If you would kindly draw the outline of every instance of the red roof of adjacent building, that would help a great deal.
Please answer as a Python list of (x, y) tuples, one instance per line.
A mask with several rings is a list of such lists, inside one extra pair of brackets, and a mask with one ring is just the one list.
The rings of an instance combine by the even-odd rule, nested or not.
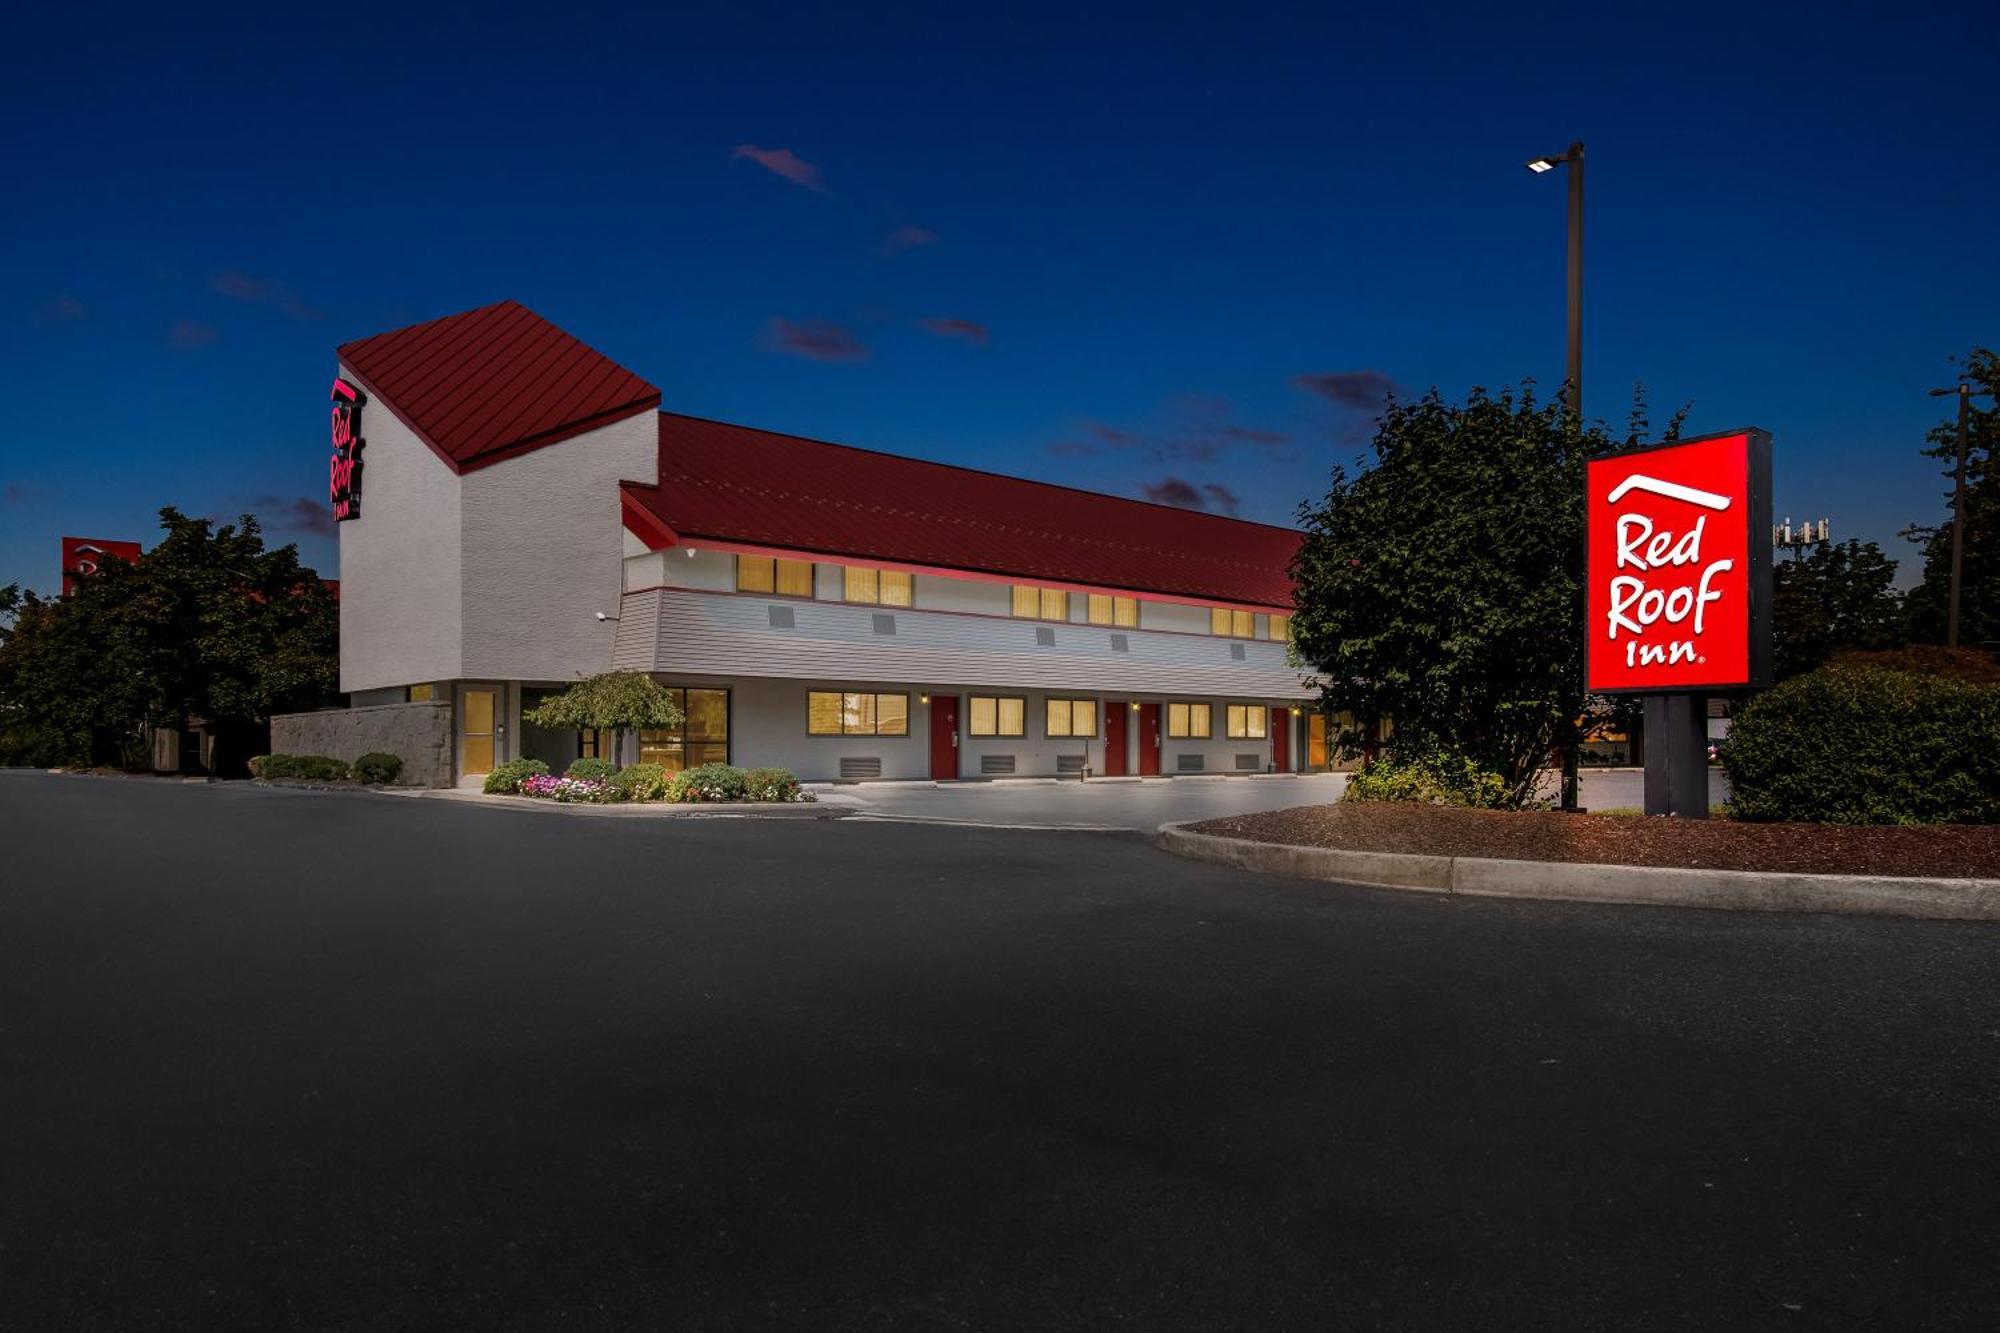
[(455, 471), (462, 472), (523, 454), (659, 405), (659, 389), (514, 301), (504, 302), (343, 344), (337, 353), (368, 390), (426, 442)]
[(1301, 538), (1298, 531), (670, 413), (660, 416), (659, 484), (624, 487), (633, 526), (655, 543), (700, 539), (839, 557), (907, 564), (1260, 606), (1289, 607), (1293, 597), (1287, 568)]

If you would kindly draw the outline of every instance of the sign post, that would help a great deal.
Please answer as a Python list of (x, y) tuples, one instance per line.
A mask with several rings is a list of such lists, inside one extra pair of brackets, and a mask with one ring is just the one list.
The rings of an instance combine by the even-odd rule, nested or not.
[(1586, 688), (1594, 693), (1644, 695), (1646, 813), (1703, 819), (1708, 811), (1706, 697), (1768, 685), (1771, 653), (1770, 436), (1753, 428), (1616, 453), (1587, 464)]

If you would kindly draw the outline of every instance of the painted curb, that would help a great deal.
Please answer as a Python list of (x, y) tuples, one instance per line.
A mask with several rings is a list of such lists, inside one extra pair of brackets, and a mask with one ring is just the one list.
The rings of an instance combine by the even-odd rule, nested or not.
[(1361, 851), (1265, 843), (1193, 832), (1186, 824), (1170, 823), (1159, 826), (1155, 840), (1162, 849), (1188, 858), (1262, 872), (1369, 887), (1469, 896), (1702, 908), (1716, 910), (1858, 914), (1945, 920), (2000, 921), (2000, 880), (1833, 875), (1567, 863)]

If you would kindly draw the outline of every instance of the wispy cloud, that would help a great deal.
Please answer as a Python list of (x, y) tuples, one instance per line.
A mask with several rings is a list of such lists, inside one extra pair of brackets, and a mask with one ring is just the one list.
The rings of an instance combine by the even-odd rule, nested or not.
[(1227, 486), (1214, 482), (1197, 484), (1175, 475), (1168, 475), (1155, 482), (1141, 484), (1141, 492), (1144, 498), (1154, 503), (1233, 516), (1238, 513), (1240, 502), (1238, 495)]
[(869, 359), (869, 350), (848, 327), (831, 321), (816, 319), (796, 321), (774, 316), (767, 325), (765, 335), (767, 343), (775, 350), (821, 362), (858, 362)]
[(925, 227), (907, 225), (896, 228), (885, 239), (882, 246), (883, 253), (890, 256), (937, 244), (940, 239), (937, 233)]
[(1394, 382), (1384, 373), (1374, 370), (1306, 373), (1295, 376), (1292, 382), (1297, 387), (1316, 394), (1341, 407), (1371, 413), (1380, 409), (1383, 403), (1395, 390)]
[(337, 534), (338, 526), (326, 502), (304, 496), (288, 498), (274, 495), (264, 495), (252, 500), (248, 507), (273, 532), (331, 537)]
[(967, 319), (948, 317), (927, 317), (917, 321), (921, 328), (939, 337), (959, 339), (982, 347), (988, 345), (991, 331), (984, 325)]
[(776, 175), (804, 188), (823, 194), (832, 194), (825, 183), (823, 169), (800, 158), (787, 148), (768, 149), (752, 144), (740, 144), (733, 149), (732, 158), (750, 160)]
[(213, 344), (219, 337), (218, 331), (211, 325), (194, 321), (180, 320), (171, 325), (168, 334), (168, 342), (172, 347), (182, 350), (193, 350)]
[(1170, 405), (1165, 425), (1141, 431), (1089, 419), (1081, 424), (1082, 438), (1069, 437), (1045, 446), (1045, 451), (1056, 456), (1128, 453), (1159, 464), (1199, 464), (1213, 462), (1232, 450), (1243, 449), (1259, 453), (1272, 461), (1289, 461), (1296, 456), (1288, 447), (1293, 436), (1285, 432), (1242, 424), (1226, 419), (1231, 409), (1227, 401), (1202, 397), (1183, 397)]
[(273, 279), (260, 278), (240, 270), (224, 270), (211, 279), (211, 288), (220, 294), (243, 303), (268, 306), (293, 319), (304, 321), (317, 320), (322, 313), (306, 303), (284, 283)]
[(51, 324), (75, 324), (88, 318), (89, 310), (84, 302), (67, 293), (60, 293), (37, 308), (36, 315), (41, 322)]

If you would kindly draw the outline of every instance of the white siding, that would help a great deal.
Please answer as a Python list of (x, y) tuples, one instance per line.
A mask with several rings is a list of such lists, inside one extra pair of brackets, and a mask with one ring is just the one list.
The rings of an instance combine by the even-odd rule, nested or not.
[[(843, 679), (925, 681), (948, 685), (1043, 688), (1284, 700), (1305, 699), (1313, 694), (1286, 662), (1283, 644), (1018, 620), (663, 589), (625, 595), (613, 661), (619, 668), (658, 672), (809, 678), (835, 667)], [(772, 628), (768, 614), (774, 606), (790, 612), (793, 629)], [(894, 635), (875, 633), (875, 614), (893, 616)], [(1037, 644), (1038, 629), (1054, 635), (1052, 647)], [(1129, 651), (1112, 652), (1113, 636), (1123, 636)]]

